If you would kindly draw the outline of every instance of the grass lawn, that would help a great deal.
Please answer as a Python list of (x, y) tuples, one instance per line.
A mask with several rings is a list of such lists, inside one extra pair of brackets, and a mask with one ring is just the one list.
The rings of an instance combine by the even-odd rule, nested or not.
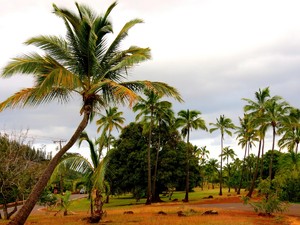
[[(212, 225), (268, 225), (272, 224), (285, 225), (292, 224), (291, 219), (283, 215), (272, 217), (262, 217), (253, 212), (237, 211), (231, 211), (223, 209), (216, 209), (219, 215), (202, 215), (203, 212), (210, 209), (200, 208), (199, 204), (205, 203), (227, 202), (232, 200), (237, 201), (238, 199), (233, 193), (228, 197), (224, 189), (223, 197), (218, 197), (218, 189), (201, 191), (200, 189), (195, 189), (195, 192), (190, 193), (190, 203), (185, 203), (181, 202), (185, 194), (184, 192), (175, 192), (172, 199), (178, 198), (178, 202), (172, 202), (166, 197), (162, 197), (163, 202), (146, 206), (144, 198), (138, 203), (128, 195), (119, 196), (110, 198), (110, 203), (103, 206), (107, 214), (99, 224), (124, 225), (199, 225), (197, 224)], [(73, 202), (69, 210), (75, 214), (64, 216), (61, 213), (54, 217), (54, 211), (42, 211), (36, 214), (32, 214), (27, 220), (26, 225), (54, 225), (58, 224), (69, 225), (85, 225), (89, 223), (83, 219), (89, 216), (89, 201), (86, 199), (81, 199)], [(178, 211), (183, 211), (186, 216), (180, 218), (177, 214)], [(214, 199), (204, 200), (203, 198), (213, 194)], [(134, 214), (124, 214), (125, 211), (132, 211)], [(166, 212), (166, 215), (159, 214), (160, 211)], [(2, 220), (0, 224), (6, 224)]]

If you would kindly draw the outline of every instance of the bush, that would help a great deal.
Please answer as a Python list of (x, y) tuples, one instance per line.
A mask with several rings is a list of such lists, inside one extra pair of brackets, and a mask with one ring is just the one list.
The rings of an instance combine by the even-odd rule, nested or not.
[(267, 180), (263, 180), (259, 183), (258, 188), (262, 196), (261, 200), (257, 202), (252, 202), (249, 197), (245, 197), (243, 198), (244, 202), (244, 204), (248, 204), (253, 207), (254, 211), (260, 214), (267, 215), (272, 215), (273, 213), (280, 212), (282, 213), (288, 209), (288, 203), (284, 202), (279, 199), (278, 195), (281, 191), (281, 189), (278, 180), (274, 180), (271, 185), (270, 180), (266, 179)]

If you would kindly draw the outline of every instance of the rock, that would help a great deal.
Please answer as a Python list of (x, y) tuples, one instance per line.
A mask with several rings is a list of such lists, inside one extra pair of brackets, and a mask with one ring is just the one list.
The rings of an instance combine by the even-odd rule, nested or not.
[(177, 213), (179, 217), (186, 217), (186, 214), (183, 213), (183, 211), (178, 211)]
[(210, 210), (206, 211), (203, 213), (201, 214), (204, 215), (218, 215), (218, 212), (214, 210)]
[(134, 214), (134, 212), (132, 211), (125, 211), (124, 214)]
[(163, 211), (159, 211), (158, 214), (162, 215), (166, 215), (168, 214)]

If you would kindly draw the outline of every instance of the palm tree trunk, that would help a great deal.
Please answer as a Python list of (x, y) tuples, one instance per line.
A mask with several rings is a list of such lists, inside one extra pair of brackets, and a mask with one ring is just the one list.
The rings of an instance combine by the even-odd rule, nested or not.
[(240, 192), (242, 184), (243, 177), (245, 168), (245, 161), (247, 152), (247, 148), (248, 146), (246, 143), (244, 157), (243, 161), (242, 170), (241, 176), (238, 189), (237, 194), (240, 194)]
[(228, 159), (230, 157), (227, 156), (227, 161), (228, 175), (228, 193), (230, 193), (231, 189), (230, 184), (230, 180), (231, 172), (230, 169), (231, 171), (229, 164), (228, 165), (229, 160)]
[(149, 130), (149, 136), (147, 152), (147, 164), (148, 170), (147, 181), (148, 185), (147, 190), (147, 196), (146, 205), (150, 205), (152, 201), (152, 191), (151, 184), (152, 186), (151, 179), (151, 145), (152, 133), (153, 117), (153, 113), (151, 110), (151, 118)]
[(246, 196), (250, 198), (251, 198), (252, 194), (254, 190), (255, 184), (255, 182), (258, 176), (258, 171), (260, 159), (260, 155), (262, 144), (262, 140), (260, 140), (259, 145), (258, 153), (257, 157), (257, 161), (255, 170), (254, 174), (248, 194)]
[(27, 219), (39, 198), (40, 195), (46, 186), (55, 168), (59, 162), (62, 156), (72, 147), (88, 124), (90, 112), (89, 110), (85, 111), (84, 112), (84, 116), (78, 127), (70, 139), (64, 147), (58, 151), (56, 155), (51, 160), (31, 192), (28, 198), (23, 206), (17, 213), (13, 219), (7, 224), (10, 225), (23, 225)]
[(156, 186), (157, 174), (158, 162), (159, 156), (160, 144), (161, 134), (160, 136), (160, 131), (159, 131), (157, 152), (156, 153), (156, 157), (154, 171), (153, 181), (152, 190), (154, 199), (153, 200), (154, 202), (158, 202), (159, 200), (159, 196), (156, 195)]
[(222, 170), (223, 156), (223, 133), (221, 136), (221, 157), (220, 172), (220, 178), (219, 176), (220, 182), (220, 186), (219, 195), (222, 196), (222, 180), (223, 182), (222, 177), (223, 179), (222, 174)]
[(273, 128), (273, 136), (272, 147), (270, 159), (269, 169), (269, 173), (270, 183), (272, 180), (272, 171), (273, 161), (273, 157), (275, 145), (275, 137), (276, 133), (275, 129), (276, 129), (274, 125)]
[(262, 140), (262, 146), (261, 159), (261, 163), (260, 174), (260, 178), (263, 179), (263, 171), (264, 167), (263, 163), (264, 159), (264, 137)]
[(189, 139), (189, 131), (188, 129), (187, 136), (187, 144), (186, 159), (186, 191), (185, 195), (184, 202), (188, 202), (189, 200), (189, 150), (190, 146)]

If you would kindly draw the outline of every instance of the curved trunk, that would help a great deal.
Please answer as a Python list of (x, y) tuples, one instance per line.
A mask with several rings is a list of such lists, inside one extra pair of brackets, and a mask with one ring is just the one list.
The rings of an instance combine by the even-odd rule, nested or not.
[(59, 162), (62, 156), (72, 147), (88, 124), (90, 112), (85, 110), (84, 115), (84, 116), (78, 127), (70, 139), (64, 147), (59, 150), (55, 156), (51, 160), (31, 192), (28, 198), (23, 206), (17, 213), (13, 219), (7, 224), (9, 225), (23, 225), (27, 219), (39, 198), (40, 195), (46, 186), (55, 168)]

